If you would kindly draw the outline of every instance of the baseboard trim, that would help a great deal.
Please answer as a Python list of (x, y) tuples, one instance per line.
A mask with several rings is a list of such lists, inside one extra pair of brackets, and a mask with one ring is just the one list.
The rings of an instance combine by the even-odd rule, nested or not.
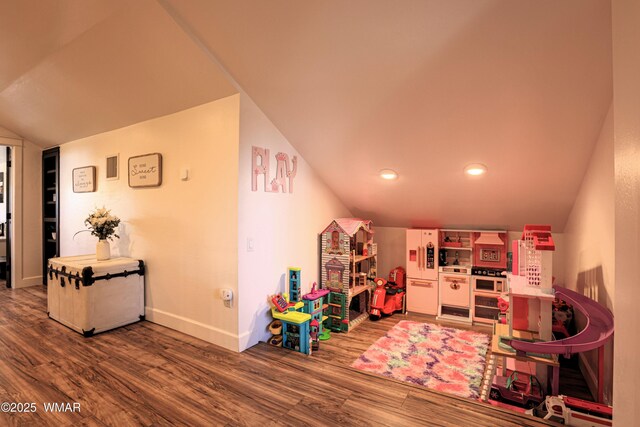
[(14, 280), (14, 286), (12, 286), (16, 289), (24, 288), (34, 286), (39, 286), (43, 285), (43, 281), (42, 276), (34, 276), (32, 277), (23, 278), (20, 280)]
[(579, 357), (579, 366), (585, 380), (592, 395), (592, 396), (597, 397), (598, 391), (598, 379), (596, 374), (593, 369), (590, 365), (584, 353), (578, 353)]
[[(241, 352), (257, 344), (260, 340), (259, 338), (255, 338), (251, 335), (253, 335), (253, 331), (246, 331), (239, 335), (239, 351)], [(267, 341), (270, 336), (271, 335), (267, 333), (265, 338), (262, 340)]]
[(145, 307), (146, 320), (178, 331), (203, 340), (220, 346), (235, 352), (239, 352), (239, 339), (238, 335), (200, 322), (150, 307)]

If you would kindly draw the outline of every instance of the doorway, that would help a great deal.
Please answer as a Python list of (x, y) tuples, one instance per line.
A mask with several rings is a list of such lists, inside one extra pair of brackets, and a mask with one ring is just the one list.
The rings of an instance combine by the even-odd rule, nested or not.
[(11, 214), (10, 191), (11, 185), (10, 181), (11, 155), (11, 147), (5, 146), (0, 146), (0, 287), (2, 281), (8, 289), (11, 287), (11, 267), (11, 236), (10, 232)]

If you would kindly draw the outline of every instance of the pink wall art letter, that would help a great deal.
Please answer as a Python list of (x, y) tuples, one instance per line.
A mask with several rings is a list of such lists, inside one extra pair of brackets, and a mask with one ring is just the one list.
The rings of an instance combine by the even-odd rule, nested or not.
[(275, 178), (270, 180), (269, 156), (270, 152), (269, 149), (252, 146), (252, 191), (258, 191), (258, 175), (264, 175), (263, 180), (264, 192), (287, 193), (287, 183), (289, 187), (288, 193), (293, 193), (293, 182), (297, 172), (297, 156), (294, 155), (292, 159), (289, 158), (288, 154), (280, 152), (276, 154), (276, 165)]

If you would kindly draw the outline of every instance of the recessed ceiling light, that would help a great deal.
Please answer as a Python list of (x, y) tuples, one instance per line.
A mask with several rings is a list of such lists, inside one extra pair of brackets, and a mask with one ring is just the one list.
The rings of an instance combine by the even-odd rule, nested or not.
[(467, 166), (466, 166), (464, 170), (466, 174), (473, 176), (477, 176), (485, 174), (487, 172), (487, 168), (485, 165), (476, 163), (477, 164), (471, 164)]
[(394, 171), (390, 169), (384, 169), (379, 172), (380, 177), (386, 180), (393, 180), (398, 178), (398, 174)]

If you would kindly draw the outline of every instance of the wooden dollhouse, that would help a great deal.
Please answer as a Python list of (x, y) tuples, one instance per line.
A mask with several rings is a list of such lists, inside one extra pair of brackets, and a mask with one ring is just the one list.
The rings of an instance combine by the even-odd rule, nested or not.
[(326, 326), (333, 331), (349, 331), (368, 317), (370, 298), (372, 287), (368, 279), (372, 280), (376, 277), (377, 267), (377, 246), (373, 242), (373, 230), (372, 221), (355, 218), (340, 218), (332, 221), (321, 234), (321, 289), (329, 290)]

